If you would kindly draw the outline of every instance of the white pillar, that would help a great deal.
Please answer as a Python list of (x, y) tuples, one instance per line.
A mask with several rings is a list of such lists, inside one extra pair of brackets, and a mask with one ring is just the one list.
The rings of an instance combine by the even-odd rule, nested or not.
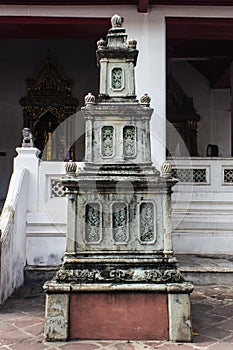
[(146, 92), (151, 98), (151, 107), (155, 109), (151, 119), (151, 137), (152, 159), (155, 166), (159, 169), (166, 159), (166, 76), (166, 28), (165, 17), (154, 12), (151, 13), (143, 14), (136, 14), (126, 19), (125, 24), (129, 33), (129, 39), (131, 35), (137, 40), (138, 44), (139, 54), (136, 69), (136, 73), (135, 77), (136, 83), (136, 94), (139, 99)]
[(14, 160), (14, 171), (20, 168), (28, 169), (29, 173), (29, 177), (28, 198), (28, 205), (27, 210), (32, 212), (37, 210), (38, 197), (39, 183), (38, 185), (39, 177), (38, 179), (39, 173), (39, 163), (40, 159), (38, 157), (40, 153), (40, 152), (37, 148), (31, 147), (23, 147), (21, 148), (16, 148), (18, 155)]

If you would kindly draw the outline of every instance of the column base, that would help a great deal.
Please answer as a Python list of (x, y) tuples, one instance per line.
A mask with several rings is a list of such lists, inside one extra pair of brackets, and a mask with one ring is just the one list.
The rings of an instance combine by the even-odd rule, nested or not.
[(61, 284), (54, 282), (46, 282), (45, 289), (47, 295), (46, 302), (46, 319), (45, 336), (48, 341), (64, 341), (78, 339), (89, 340), (166, 340), (188, 342), (192, 340), (192, 332), (190, 310), (190, 293), (193, 288), (190, 283), (164, 284), (150, 285), (146, 284), (120, 285), (83, 285)]

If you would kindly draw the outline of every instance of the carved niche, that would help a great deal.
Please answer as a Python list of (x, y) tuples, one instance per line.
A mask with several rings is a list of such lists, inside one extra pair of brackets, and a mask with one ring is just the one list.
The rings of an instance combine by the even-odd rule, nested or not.
[(67, 122), (59, 128), (58, 127), (62, 122), (75, 113), (78, 104), (78, 100), (72, 96), (73, 81), (66, 78), (60, 67), (58, 67), (48, 56), (38, 68), (33, 78), (26, 80), (27, 86), (27, 96), (20, 99), (20, 103), (23, 108), (24, 126), (30, 128), (34, 136), (34, 143), (37, 148), (41, 150), (41, 156), (43, 160), (54, 160), (75, 159), (74, 148), (71, 144), (72, 134), (72, 126)]
[(128, 239), (128, 230), (127, 223), (128, 219), (127, 212), (127, 204), (123, 202), (114, 202), (112, 206), (112, 218), (113, 238), (115, 243), (127, 243)]
[(114, 154), (114, 146), (115, 148), (114, 141), (114, 127), (112, 126), (103, 126), (102, 129), (102, 148), (101, 152), (103, 157), (112, 157)]
[(85, 209), (85, 241), (88, 243), (98, 243), (101, 237), (100, 232), (101, 234), (101, 219), (100, 204), (98, 203), (87, 203)]

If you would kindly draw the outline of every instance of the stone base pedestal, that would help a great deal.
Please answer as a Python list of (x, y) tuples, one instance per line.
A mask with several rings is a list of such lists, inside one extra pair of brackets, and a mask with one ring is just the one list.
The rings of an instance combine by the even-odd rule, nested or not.
[(192, 340), (192, 333), (190, 315), (190, 293), (192, 290), (192, 285), (188, 283), (147, 285), (149, 284), (121, 285), (92, 285), (88, 284), (84, 285), (61, 284), (54, 282), (46, 282), (45, 289), (47, 295), (46, 302), (46, 324), (45, 331), (47, 341), (64, 341), (73, 339), (92, 340), (166, 340), (188, 342)]
[(104, 293), (71, 293), (70, 300), (70, 330), (69, 335), (70, 339), (93, 339), (112, 340), (110, 339), (125, 340), (132, 339), (137, 340), (160, 339), (168, 339), (168, 319), (167, 294), (161, 294), (141, 292), (118, 292), (110, 293), (106, 292)]

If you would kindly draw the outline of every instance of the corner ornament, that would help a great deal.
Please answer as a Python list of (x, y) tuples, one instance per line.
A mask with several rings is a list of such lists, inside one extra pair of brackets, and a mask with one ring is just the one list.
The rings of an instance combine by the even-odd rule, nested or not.
[(96, 100), (94, 95), (90, 92), (84, 97), (85, 105), (95, 104)]
[(150, 105), (151, 99), (147, 93), (145, 93), (140, 99), (140, 104), (143, 105), (147, 106), (148, 108)]
[(161, 171), (163, 179), (164, 178), (171, 178), (172, 176), (172, 165), (168, 162), (164, 162), (161, 167)]
[(69, 162), (65, 164), (65, 167), (66, 173), (68, 176), (72, 176), (76, 175), (77, 167), (76, 163), (71, 160)]
[(34, 147), (33, 141), (33, 137), (30, 129), (28, 128), (23, 128), (22, 133), (23, 138), (22, 145), (23, 148), (30, 147)]

